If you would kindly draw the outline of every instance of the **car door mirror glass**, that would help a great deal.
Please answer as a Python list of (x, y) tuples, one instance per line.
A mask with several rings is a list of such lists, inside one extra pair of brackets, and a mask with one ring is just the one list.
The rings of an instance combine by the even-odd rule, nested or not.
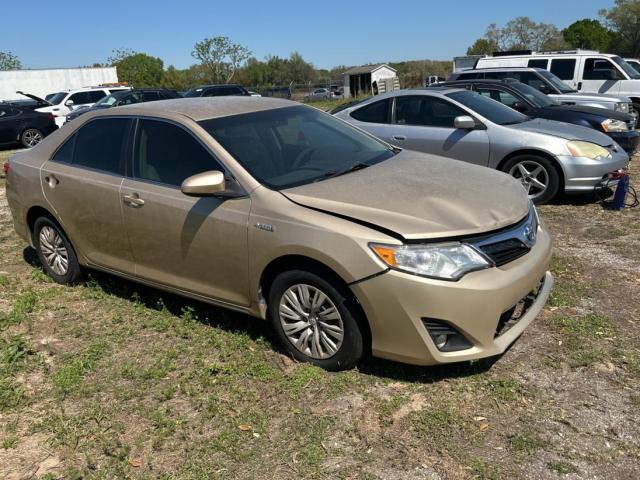
[(470, 116), (459, 116), (454, 119), (454, 125), (456, 129), (467, 129), (467, 130), (476, 128), (476, 123), (474, 119)]
[(213, 196), (224, 192), (226, 188), (224, 173), (216, 170), (199, 173), (187, 178), (182, 182), (181, 189), (182, 193), (189, 196)]
[(511, 106), (512, 108), (521, 113), (526, 111), (527, 109), (526, 105), (519, 101), (515, 101)]
[(65, 106), (70, 107), (74, 105), (74, 101), (72, 100), (68, 100), (64, 102)]

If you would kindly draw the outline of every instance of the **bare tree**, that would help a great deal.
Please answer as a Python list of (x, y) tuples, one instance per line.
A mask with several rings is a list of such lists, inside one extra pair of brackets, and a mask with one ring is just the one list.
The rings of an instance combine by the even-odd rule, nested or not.
[(6, 52), (0, 51), (0, 70), (18, 70), (22, 68), (21, 63), (17, 56), (10, 52)]
[(191, 55), (198, 60), (210, 72), (212, 81), (216, 83), (229, 83), (236, 72), (246, 60), (250, 58), (251, 54), (250, 50), (245, 46), (232, 42), (227, 36), (218, 36), (211, 38), (207, 38), (195, 44)]

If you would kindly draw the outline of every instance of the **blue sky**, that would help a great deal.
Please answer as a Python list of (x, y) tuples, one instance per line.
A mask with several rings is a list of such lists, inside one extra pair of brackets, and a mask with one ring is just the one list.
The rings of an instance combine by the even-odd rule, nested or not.
[(23, 16), (19, 2), (9, 9), (6, 1), (0, 8), (4, 21), (0, 33), (0, 50), (16, 53), (26, 68), (71, 67), (105, 61), (113, 48), (126, 47), (162, 58), (166, 64), (182, 68), (195, 62), (190, 55), (194, 43), (208, 36), (225, 35), (246, 46), (260, 59), (269, 54), (286, 56), (295, 49), (318, 68), (374, 62), (420, 59), (450, 59), (465, 52), (467, 47), (483, 34), (487, 25), (493, 23), (503, 24), (516, 16), (528, 16), (537, 21), (554, 23), (562, 29), (580, 18), (596, 18), (599, 9), (612, 7), (613, 0), (459, 0), (351, 1), (313, 2), (280, 0), (260, 1), (184, 0), (180, 2), (146, 1), (70, 1), (30, 0), (28, 13)]

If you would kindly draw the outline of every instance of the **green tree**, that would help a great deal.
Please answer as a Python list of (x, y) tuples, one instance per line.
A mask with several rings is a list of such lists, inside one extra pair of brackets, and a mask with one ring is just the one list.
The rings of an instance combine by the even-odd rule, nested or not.
[(288, 76), (288, 80), (297, 83), (304, 83), (315, 80), (315, 70), (312, 64), (308, 62), (306, 62), (300, 53), (295, 51), (290, 54), (290, 56), (285, 63)]
[(21, 63), (17, 56), (10, 52), (6, 52), (0, 51), (0, 70), (17, 70), (22, 68)]
[(486, 38), (478, 38), (474, 43), (474, 44), (467, 49), (467, 55), (489, 55), (498, 50), (498, 47), (496, 43)]
[(162, 84), (164, 71), (163, 68), (163, 61), (159, 58), (142, 53), (134, 53), (120, 59), (113, 64), (117, 69), (118, 76), (119, 80), (128, 82), (137, 88), (148, 87), (156, 87)]
[(499, 50), (508, 50), (527, 49), (540, 51), (541, 50), (556, 50), (564, 48), (567, 46), (558, 28), (554, 24), (538, 23), (533, 21), (528, 17), (518, 17), (509, 21), (502, 28), (492, 23), (487, 28), (484, 38), (498, 47)]
[(604, 19), (606, 24), (612, 32), (612, 37), (611, 48), (614, 52), (624, 56), (633, 57), (640, 57), (640, 0), (615, 0), (615, 5), (610, 9), (604, 9), (599, 12)]
[(575, 22), (562, 31), (564, 40), (570, 45), (575, 48), (590, 49), (604, 51), (608, 49), (611, 37), (611, 33), (598, 20), (590, 19), (583, 19)]
[(236, 72), (246, 60), (250, 57), (251, 53), (249, 49), (244, 46), (235, 43), (225, 36), (218, 36), (211, 38), (206, 38), (195, 44), (191, 55), (195, 58), (200, 61), (202, 65), (208, 69), (214, 83), (229, 83)]

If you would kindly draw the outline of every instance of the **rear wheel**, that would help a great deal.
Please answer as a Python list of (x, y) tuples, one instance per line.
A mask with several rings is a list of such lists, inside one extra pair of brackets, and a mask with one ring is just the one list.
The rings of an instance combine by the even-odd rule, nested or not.
[(61, 228), (49, 217), (44, 216), (39, 218), (35, 221), (33, 233), (33, 239), (35, 248), (40, 261), (46, 273), (50, 276), (57, 282), (63, 284), (71, 284), (76, 282), (81, 279), (82, 273), (75, 251)]
[(44, 134), (39, 130), (35, 128), (29, 128), (24, 130), (21, 135), (20, 140), (22, 144), (25, 148), (31, 148), (38, 144), (44, 138)]
[(269, 296), (269, 313), (271, 321), (281, 342), (289, 354), (299, 361), (307, 362), (332, 371), (349, 369), (358, 364), (364, 354), (364, 342), (362, 333), (356, 319), (357, 311), (351, 304), (348, 293), (341, 288), (335, 286), (322, 276), (304, 270), (294, 270), (280, 274), (274, 279)]
[(531, 200), (537, 204), (541, 204), (546, 203), (555, 197), (560, 189), (561, 177), (556, 167), (551, 161), (544, 157), (533, 155), (519, 155), (508, 160), (503, 166), (503, 170), (521, 183)]

